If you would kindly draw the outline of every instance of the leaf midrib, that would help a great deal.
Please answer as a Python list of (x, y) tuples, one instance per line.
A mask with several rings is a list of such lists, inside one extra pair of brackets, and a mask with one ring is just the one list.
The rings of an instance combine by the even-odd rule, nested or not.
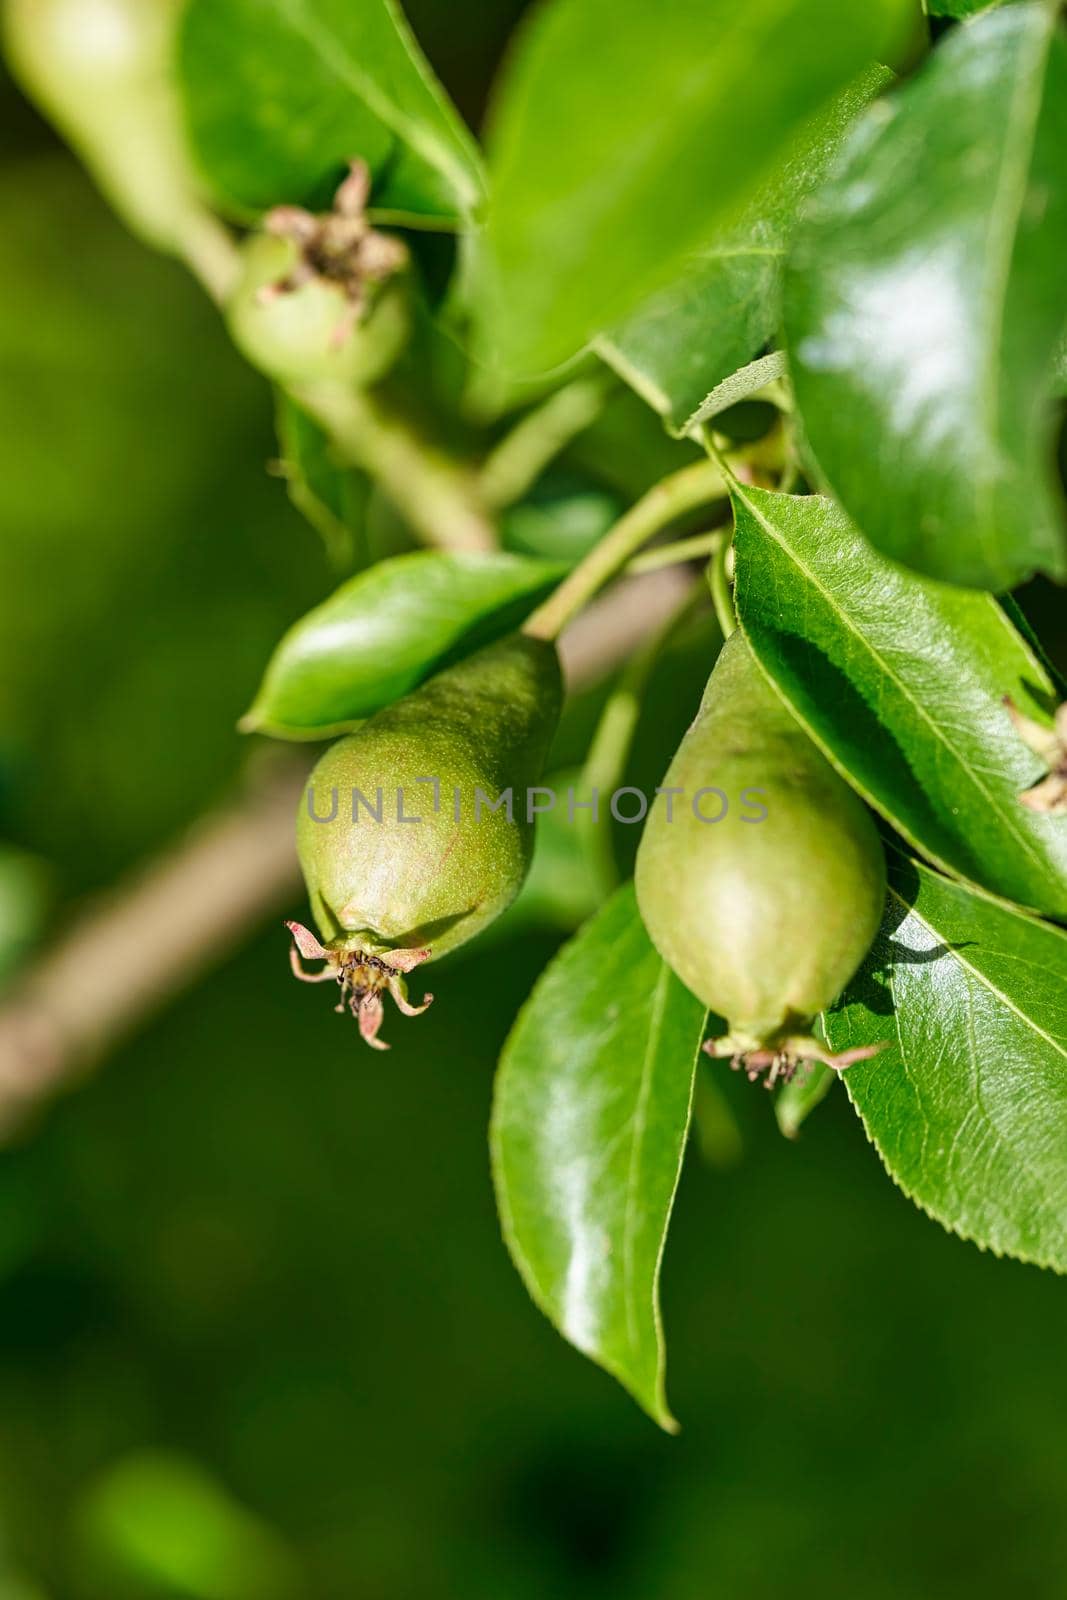
[[(1019, 1020), (1039, 1037), (1043, 1039), (1060, 1055), (1067, 1059), (1067, 1046), (1049, 1034), (1024, 1010), (1019, 1007), (991, 978), (963, 956), (958, 948), (948, 943), (941, 930), (894, 886), (890, 883), (888, 893), (908, 914), (915, 917), (937, 943), (944, 946), (953, 959), (995, 998), (1016, 1015)], [(997, 907), (1005, 915), (1016, 915), (1009, 906)]]
[[(949, 755), (1036, 867), (1046, 871), (1047, 866), (1040, 853), (1025, 833), (1020, 833), (1014, 818), (999, 805), (995, 795), (990, 794), (974, 769), (938, 727), (920, 701), (914, 697), (906, 685), (892, 670), (871, 641), (836, 603), (832, 594), (747, 496), (742, 485), (736, 484), (735, 491), (767, 534), (775, 541), (801, 574), (823, 598), (833, 612), (844, 624), (931, 731), (935, 739)], [(868, 789), (872, 803), (881, 807), (885, 802), (876, 799)]]
[(631, 1126), (623, 1232), (624, 1294), (628, 1342), (632, 1352), (637, 1353), (641, 1344), (634, 1299), (634, 1290), (637, 1223), (636, 1197), (638, 1172), (647, 1124), (647, 1118), (652, 1074), (658, 1052), (670, 982), (670, 974), (665, 962), (661, 963), (659, 977), (655, 987), (639, 1084)]

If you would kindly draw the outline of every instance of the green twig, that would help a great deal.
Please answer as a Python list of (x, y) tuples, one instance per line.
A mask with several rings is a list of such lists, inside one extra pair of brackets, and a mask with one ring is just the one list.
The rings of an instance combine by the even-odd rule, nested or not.
[(736, 628), (737, 622), (732, 596), (730, 564), (733, 549), (732, 538), (723, 536), (708, 565), (707, 578), (717, 619), (724, 638), (728, 638)]
[(652, 670), (669, 636), (703, 598), (702, 587), (695, 582), (665, 621), (629, 659), (603, 709), (586, 757), (581, 780), (582, 797), (596, 799), (595, 810), (584, 810), (574, 817), (595, 882), (604, 899), (617, 887), (619, 879), (612, 841), (610, 798), (620, 784), (636, 732), (643, 694)]
[(475, 472), (417, 434), (405, 419), (388, 409), (373, 390), (355, 390), (333, 382), (305, 385), (294, 391), (294, 397), (329, 433), (348, 462), (365, 470), (379, 484), (422, 541), (439, 549), (456, 552), (484, 552), (497, 548), (496, 529), (481, 497)]
[(627, 563), (623, 571), (625, 576), (639, 576), (671, 566), (712, 556), (727, 536), (726, 529), (716, 529), (656, 547), (637, 556)]
[(557, 391), (521, 419), (487, 456), (480, 475), (480, 493), (485, 504), (496, 509), (515, 503), (530, 489), (545, 468), (573, 438), (592, 424), (600, 414), (614, 382), (606, 373), (577, 379)]
[(208, 211), (191, 205), (183, 216), (175, 247), (182, 261), (217, 306), (224, 306), (240, 274), (240, 255), (235, 239), (226, 225)]
[(692, 464), (660, 481), (619, 520), (527, 621), (524, 631), (534, 637), (553, 640), (572, 619), (651, 537), (682, 514), (695, 509), (726, 494), (726, 482), (720, 466), (708, 460)]

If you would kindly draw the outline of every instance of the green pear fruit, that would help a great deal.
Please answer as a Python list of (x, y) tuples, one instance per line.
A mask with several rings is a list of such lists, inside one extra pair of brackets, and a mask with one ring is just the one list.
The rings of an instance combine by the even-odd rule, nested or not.
[(813, 744), (763, 674), (741, 632), (727, 640), (709, 680), (696, 718), (683, 739), (650, 814), (638, 851), (635, 886), (642, 917), (658, 951), (699, 999), (728, 1022), (728, 1036), (707, 1046), (714, 1055), (730, 1055), (753, 1076), (769, 1067), (769, 1082), (791, 1075), (799, 1059), (827, 1059), (824, 1049), (809, 1033), (813, 1019), (838, 997), (866, 954), (880, 925), (886, 890), (884, 854), (878, 833), (867, 808)]
[(555, 645), (515, 633), (446, 669), (330, 747), (313, 770), (299, 812), (296, 842), (320, 939), (294, 924), (294, 970), (304, 977), (297, 954), (325, 959), (328, 968), (317, 977), (336, 977), (366, 1036), (375, 1042), (383, 988), (403, 1001), (403, 975), (415, 965), (466, 943), (504, 911), (518, 893), (531, 861), (535, 825), (526, 791), (537, 784), (562, 705), (561, 675)]
[(296, 239), (268, 233), (252, 234), (242, 249), (242, 271), (227, 304), (227, 322), (234, 342), (251, 364), (280, 384), (297, 385), (333, 380), (349, 386), (368, 386), (388, 373), (406, 344), (411, 329), (407, 288), (400, 278), (374, 287), (365, 305), (355, 306), (343, 283), (324, 276), (306, 275), (301, 269), (301, 252)]

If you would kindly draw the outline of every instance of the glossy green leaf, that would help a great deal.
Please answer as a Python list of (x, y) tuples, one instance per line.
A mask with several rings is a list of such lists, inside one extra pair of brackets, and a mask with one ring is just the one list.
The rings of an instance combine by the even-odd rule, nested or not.
[(1067, 961), (1067, 933), (900, 858), (893, 865), (886, 923), (867, 965), (827, 1022), (827, 1036), (835, 1050), (884, 1041), (886, 1049), (843, 1074), (847, 1090), (892, 1178), (920, 1207), (954, 1232), (994, 1251), (1067, 1272)]
[(344, 583), (332, 596), (297, 622), (282, 639), (268, 666), (255, 701), (241, 724), (243, 729), (291, 739), (317, 739), (340, 733), (411, 690), (436, 670), (515, 628), (562, 576), (565, 566), (509, 554), (465, 555), (423, 551), (383, 561)]
[(644, 931), (630, 885), (625, 887), (565, 946), (540, 979), (506, 1043), (498, 1073), (491, 1136), (494, 1178), (505, 1238), (532, 1297), (569, 1341), (615, 1376), (662, 1427), (674, 1429), (664, 1392), (664, 1352), (658, 1293), (660, 1265), (688, 1128), (696, 1056), (706, 1013), (657, 955)]
[(1045, 667), (993, 598), (909, 574), (873, 552), (834, 503), (817, 496), (797, 497), (737, 486), (737, 611), (759, 661), (811, 735), (864, 797), (923, 854), (975, 883), (1054, 916), (1067, 916), (1067, 831), (1059, 817), (1037, 815), (1019, 804), (1018, 794), (1042, 776), (1041, 763), (1020, 740), (1002, 703), (1005, 693), (1032, 716), (1046, 721), (1055, 696)]
[(817, 194), (796, 237), (786, 276), (785, 321), (794, 387), (811, 448), (836, 494), (865, 533), (882, 551), (931, 576), (993, 590), (1011, 588), (1036, 570), (1067, 578), (1067, 523), (1054, 469), (1054, 356), (1067, 319), (1067, 36), (1048, 3), (1009, 5), (952, 32), (899, 94), (865, 114), (832, 178)]
[(337, 568), (366, 564), (366, 519), (370, 490), (369, 480), (361, 472), (336, 458), (330, 439), (316, 422), (282, 390), (277, 395), (276, 425), (281, 451), (280, 467), (291, 501), (321, 535), (327, 554)]
[(681, 434), (698, 421), (706, 397), (753, 357), (779, 332), (781, 283), (787, 246), (801, 201), (816, 185), (859, 112), (894, 79), (885, 68), (872, 67), (806, 128), (737, 221), (724, 227), (719, 235), (690, 261), (677, 281), (656, 295), (597, 345), (606, 360)]
[(615, 325), (652, 292), (676, 279), (686, 257), (710, 242), (745, 203), (800, 127), (874, 59), (888, 59), (901, 44), (912, 8), (906, 0), (774, 0), (660, 0), (547, 0), (522, 33), (497, 100), (491, 135), (491, 200), (480, 308), (484, 354), (508, 369), (530, 373), (569, 358), (595, 334)]
[(284, 202), (323, 203), (350, 158), (363, 157), (375, 175), (373, 202), (378, 211), (417, 222), (450, 224), (470, 214), (481, 203), (482, 181), (476, 147), (422, 55), (395, 0), (190, 0), (181, 38), (180, 67), (189, 134), (202, 167), (221, 199), (246, 213)]

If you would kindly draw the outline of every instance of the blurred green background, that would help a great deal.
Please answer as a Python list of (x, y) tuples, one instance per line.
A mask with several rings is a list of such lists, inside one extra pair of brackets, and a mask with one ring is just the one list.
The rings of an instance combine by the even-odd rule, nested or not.
[[(564, 1345), (528, 1301), (498, 1236), (484, 1140), (495, 1057), (514, 1011), (554, 947), (548, 933), (502, 936), (452, 965), (436, 1006), (418, 1026), (392, 1028), (392, 1055), (372, 1058), (319, 994), (289, 983), (281, 924), (271, 927), (0, 1153), (0, 1600), (302, 1600), (597, 1600), (779, 1597), (1062, 1596), (1067, 1568), (1066, 1288), (1047, 1274), (984, 1256), (928, 1223), (891, 1187), (840, 1092), (831, 1096), (792, 1146), (777, 1135), (767, 1095), (723, 1074), (745, 1141), (744, 1161), (722, 1170), (690, 1152), (669, 1246), (664, 1287), (677, 1441), (661, 1436), (611, 1382)], [(263, 468), (274, 451), (268, 392), (231, 351), (214, 313), (183, 272), (131, 243), (45, 127), (5, 84), (0, 249), (0, 532), (0, 835), (49, 864), (50, 925), (225, 794), (245, 754), (233, 730), (278, 632), (335, 581), (316, 539)], [(432, 57), (472, 120), (517, 5), (486, 5), (476, 28), (460, 29), (443, 2), (409, 7)], [(664, 662), (641, 728), (632, 781), (656, 781), (697, 697), (707, 663), (699, 636)], [(1028, 605), (1061, 659), (1066, 641), (1060, 598), (1036, 589)]]

